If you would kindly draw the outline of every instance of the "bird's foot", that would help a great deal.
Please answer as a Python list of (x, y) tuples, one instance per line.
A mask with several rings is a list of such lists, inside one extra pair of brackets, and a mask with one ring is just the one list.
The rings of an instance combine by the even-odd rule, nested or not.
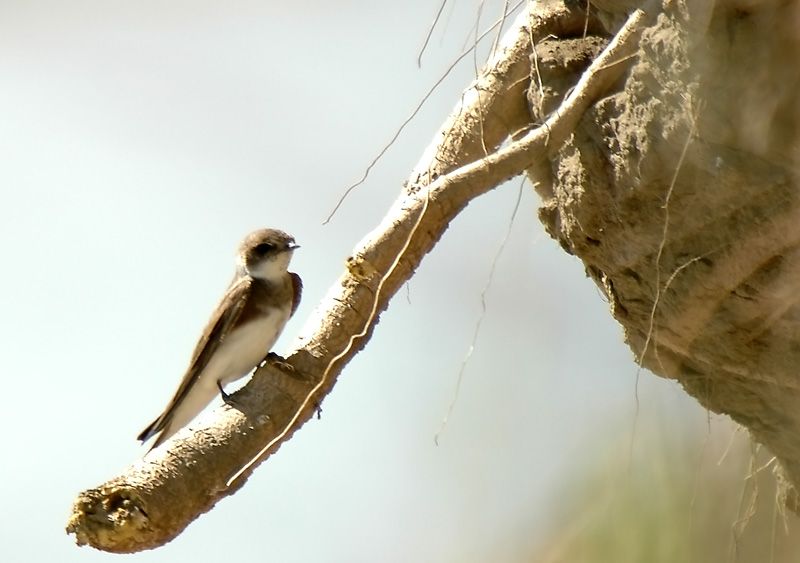
[(284, 358), (278, 354), (270, 351), (265, 358), (265, 362), (269, 363), (293, 378), (308, 383), (313, 383), (313, 378), (299, 371)]
[(238, 410), (242, 410), (236, 400), (229, 394), (225, 391), (220, 381), (216, 381), (221, 397), (224, 403), (229, 406)]
[[(287, 362), (285, 358), (274, 352), (269, 352), (265, 358), (265, 362), (269, 363), (293, 377), (306, 382), (313, 381), (313, 379), (302, 373), (297, 371), (295, 367)], [(315, 401), (314, 406), (315, 413), (318, 420), (321, 419), (322, 409), (320, 403)]]
[(274, 352), (269, 352), (265, 358), (265, 362), (269, 363), (282, 371), (292, 374), (296, 373), (296, 369), (291, 364), (287, 362), (285, 358)]

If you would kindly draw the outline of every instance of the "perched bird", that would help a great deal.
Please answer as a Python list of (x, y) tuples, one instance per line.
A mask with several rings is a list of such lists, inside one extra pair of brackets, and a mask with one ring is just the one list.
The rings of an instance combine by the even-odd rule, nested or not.
[(265, 359), (289, 319), (297, 309), (301, 297), (302, 283), (298, 275), (287, 270), (294, 250), (298, 247), (292, 237), (283, 231), (272, 229), (262, 229), (248, 234), (239, 246), (236, 274), (196, 345), (190, 364), (177, 390), (162, 414), (141, 432), (138, 439), (144, 442), (157, 435), (151, 450), (161, 444), (190, 421), (209, 404), (218, 391), (227, 403), (228, 396), (223, 389), (224, 385), (247, 374)]

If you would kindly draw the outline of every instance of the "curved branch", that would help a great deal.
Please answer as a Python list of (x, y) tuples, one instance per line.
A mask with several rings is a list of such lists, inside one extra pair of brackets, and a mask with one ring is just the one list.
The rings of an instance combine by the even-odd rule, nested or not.
[[(582, 30), (585, 16), (568, 11), (560, 4), (547, 4), (543, 11), (520, 15), (485, 72), (468, 90), (423, 157), (407, 185), (380, 225), (363, 239), (347, 262), (347, 268), (307, 324), (308, 335), (288, 360), (295, 370), (288, 373), (268, 364), (258, 369), (249, 384), (234, 396), (239, 409), (218, 408), (212, 421), (178, 433), (174, 438), (109, 481), (78, 496), (67, 529), (79, 543), (114, 552), (131, 552), (157, 547), (176, 537), (192, 520), (241, 487), (255, 466), (276, 450), (311, 417), (345, 365), (368, 341), (382, 311), (446, 230), (451, 220), (472, 200), (542, 160), (566, 139), (585, 110), (627, 67), (616, 63), (635, 52), (645, 13), (637, 10), (602, 55), (592, 64), (559, 110), (543, 125), (500, 150), (496, 148), (512, 134), (523, 129), (530, 122), (524, 100), (530, 69), (530, 39), (558, 31), (574, 19)], [(225, 483), (254, 457), (259, 459), (228, 487)], [(485, 147), (493, 153), (477, 160)], [(260, 458), (261, 448), (274, 442)]]

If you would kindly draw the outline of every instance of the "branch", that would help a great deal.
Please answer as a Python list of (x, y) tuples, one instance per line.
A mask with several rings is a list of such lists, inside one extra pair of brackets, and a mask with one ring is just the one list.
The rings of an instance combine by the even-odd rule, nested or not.
[[(573, 19), (582, 31), (585, 17), (551, 2), (534, 14), (521, 14), (481, 77), (466, 90), (462, 99), (411, 176), (409, 182), (380, 225), (362, 241), (347, 262), (347, 269), (309, 320), (305, 343), (287, 359), (296, 371), (285, 373), (268, 364), (258, 369), (249, 384), (234, 396), (240, 411), (223, 406), (209, 423), (179, 432), (174, 438), (106, 483), (78, 495), (67, 529), (78, 542), (111, 552), (132, 552), (157, 547), (173, 539), (194, 519), (243, 485), (255, 467), (288, 440), (313, 414), (349, 360), (367, 343), (382, 311), (447, 229), (450, 222), (470, 201), (546, 158), (568, 138), (585, 109), (616, 81), (627, 66), (617, 63), (635, 52), (645, 13), (637, 10), (605, 51), (589, 68), (571, 94), (545, 124), (498, 151), (497, 147), (508, 137), (525, 128), (530, 121), (524, 99), (530, 73), (531, 39), (573, 28)], [(477, 160), (485, 148), (492, 153)]]

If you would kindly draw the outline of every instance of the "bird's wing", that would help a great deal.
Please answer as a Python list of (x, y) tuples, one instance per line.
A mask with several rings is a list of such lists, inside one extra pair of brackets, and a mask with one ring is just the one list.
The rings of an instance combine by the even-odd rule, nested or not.
[(142, 443), (166, 427), (173, 412), (185, 397), (209, 362), (211, 358), (237, 321), (249, 296), (253, 280), (248, 276), (243, 276), (234, 280), (216, 310), (214, 316), (210, 319), (205, 331), (195, 347), (190, 365), (179, 386), (163, 413), (140, 434), (138, 438)]
[(303, 285), (300, 277), (297, 273), (289, 272), (291, 279), (293, 291), (293, 296), (290, 317), (294, 314), (298, 307), (302, 296)]

